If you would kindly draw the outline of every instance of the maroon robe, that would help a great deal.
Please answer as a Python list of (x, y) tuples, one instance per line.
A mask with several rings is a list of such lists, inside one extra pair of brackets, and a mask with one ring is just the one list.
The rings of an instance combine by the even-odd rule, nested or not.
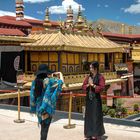
[(94, 86), (95, 85), (96, 85), (95, 89), (94, 87), (89, 88), (91, 87), (87, 86), (88, 82), (89, 76), (86, 77), (83, 84), (83, 90), (87, 91), (86, 92), (86, 103), (85, 118), (84, 131), (85, 137), (95, 137), (104, 135), (105, 133), (103, 122), (102, 104), (100, 93), (104, 89), (105, 85), (105, 81), (104, 77), (100, 74), (98, 74), (93, 78), (92, 78)]

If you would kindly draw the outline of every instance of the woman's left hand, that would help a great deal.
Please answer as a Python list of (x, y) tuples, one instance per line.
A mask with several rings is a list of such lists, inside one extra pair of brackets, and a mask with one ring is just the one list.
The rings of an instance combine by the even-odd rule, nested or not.
[(42, 115), (42, 120), (44, 120), (50, 117), (49, 116), (47, 113)]

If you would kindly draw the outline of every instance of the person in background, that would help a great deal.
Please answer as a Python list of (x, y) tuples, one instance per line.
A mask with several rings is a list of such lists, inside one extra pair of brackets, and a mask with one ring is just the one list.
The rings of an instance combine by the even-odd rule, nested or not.
[(38, 70), (36, 73), (36, 77), (32, 84), (30, 92), (30, 112), (32, 113), (36, 113), (36, 114), (38, 118), (38, 123), (41, 125), (40, 140), (47, 140), (48, 131), (49, 129), (52, 118), (55, 112), (56, 103), (58, 95), (61, 93), (63, 81), (61, 79), (55, 78), (51, 76), (53, 72), (50, 70), (46, 64), (41, 64), (40, 66), (39, 64)]
[(100, 96), (101, 91), (105, 88), (105, 80), (103, 76), (99, 73), (99, 63), (96, 61), (95, 61), (90, 64), (90, 72), (89, 76), (86, 77), (83, 83), (83, 90), (87, 91), (86, 92), (86, 103), (85, 116), (84, 129), (84, 133), (86, 140), (101, 140), (101, 138), (105, 133), (105, 131), (103, 123), (102, 103), (101, 98), (101, 94)]

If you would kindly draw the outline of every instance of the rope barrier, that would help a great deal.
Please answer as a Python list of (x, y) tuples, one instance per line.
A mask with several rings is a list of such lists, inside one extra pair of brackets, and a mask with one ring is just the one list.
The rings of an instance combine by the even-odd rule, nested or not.
[[(101, 95), (101, 98), (134, 98), (134, 96), (121, 96), (107, 95)], [(87, 95), (84, 93), (72, 93), (72, 96), (75, 97), (85, 97)], [(69, 96), (70, 93), (61, 93), (60, 96), (63, 96), (61, 95), (65, 96)]]
[[(17, 98), (18, 96), (18, 92), (14, 92), (10, 91), (9, 93), (3, 92), (5, 93), (0, 94), (0, 99), (4, 99)], [(109, 98), (135, 98), (135, 96), (121, 96), (107, 95), (101, 95), (101, 98), (106, 98), (104, 99)], [(28, 90), (26, 91), (20, 92), (20, 97), (30, 96), (30, 91)], [(72, 97), (84, 97), (87, 95), (84, 93), (72, 93)], [(66, 93), (61, 93), (60, 96), (69, 96), (70, 92)]]
[[(14, 93), (10, 93), (0, 94), (0, 99), (14, 98), (18, 97), (18, 119), (13, 121), (17, 123), (22, 123), (26, 121), (20, 119), (20, 97), (29, 96), (30, 96), (30, 92), (28, 91), (26, 91), (21, 93), (19, 88), (18, 91), (19, 92)], [(72, 105), (72, 101), (73, 97), (84, 97), (87, 95), (84, 93), (79, 94), (81, 93), (74, 93), (70, 92), (68, 93), (61, 93), (60, 96), (68, 96), (69, 98), (69, 105), (68, 120), (68, 124), (64, 126), (62, 126), (66, 129), (71, 129), (76, 127), (76, 126), (75, 124), (71, 124), (71, 119)], [(101, 98), (107, 99), (108, 98), (114, 98), (112, 99), (119, 98), (135, 98), (132, 96), (117, 96), (105, 95), (101, 95)]]
[(10, 93), (18, 91), (16, 90), (0, 90), (0, 94), (3, 93)]
[[(8, 92), (10, 93), (6, 93), (0, 94), (0, 99), (4, 99), (17, 98), (18, 96), (18, 92)], [(30, 96), (30, 91), (22, 91), (24, 92), (20, 92), (20, 97), (23, 97)]]

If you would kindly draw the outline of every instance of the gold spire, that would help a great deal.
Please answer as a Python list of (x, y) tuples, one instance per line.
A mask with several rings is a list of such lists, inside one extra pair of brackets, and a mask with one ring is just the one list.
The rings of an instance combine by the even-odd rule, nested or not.
[(77, 18), (77, 22), (79, 23), (83, 23), (84, 21), (83, 16), (82, 18), (81, 6), (79, 4), (79, 8)]
[(46, 30), (48, 30), (48, 29), (51, 25), (49, 18), (49, 8), (47, 6), (46, 12), (45, 19), (43, 24)]
[(70, 17), (71, 13), (73, 17), (73, 11), (71, 5), (69, 5), (69, 8), (67, 10), (67, 15), (68, 13)]
[(49, 21), (49, 9), (48, 6), (46, 10), (45, 21)]
[(73, 11), (71, 6), (71, 4), (67, 10), (67, 14), (66, 25), (68, 27), (73, 24)]
[(90, 30), (89, 29), (89, 28), (86, 17), (84, 19), (84, 26), (83, 30), (86, 31)]
[(95, 35), (102, 37), (103, 37), (102, 31), (102, 27), (101, 24), (98, 24), (97, 29), (97, 34)]
[(81, 6), (79, 5), (78, 13), (76, 21), (74, 25), (75, 28), (78, 29), (78, 32), (82, 32), (83, 28), (84, 30), (85, 22), (83, 16), (82, 18)]

